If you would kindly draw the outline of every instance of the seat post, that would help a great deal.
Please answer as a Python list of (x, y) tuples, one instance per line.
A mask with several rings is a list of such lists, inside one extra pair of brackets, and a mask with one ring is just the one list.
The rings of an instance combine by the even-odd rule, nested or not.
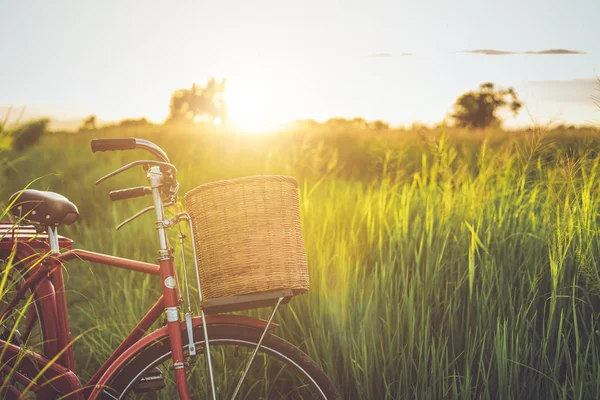
[(55, 225), (53, 226), (46, 226), (46, 230), (48, 234), (49, 241), (51, 253), (55, 255), (59, 254), (60, 252), (58, 239), (57, 226)]

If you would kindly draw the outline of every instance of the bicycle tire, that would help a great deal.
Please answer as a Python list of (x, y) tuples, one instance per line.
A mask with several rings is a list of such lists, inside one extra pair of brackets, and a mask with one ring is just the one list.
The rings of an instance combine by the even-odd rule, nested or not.
[[(296, 397), (297, 393), (283, 397), (249, 397), (249, 392), (245, 393), (246, 398), (316, 398), (330, 400), (337, 400), (342, 398), (331, 380), (318, 365), (303, 352), (288, 342), (277, 336), (267, 333), (261, 345), (259, 353), (263, 359), (267, 356), (284, 364), (306, 381), (304, 388), (310, 386), (316, 397)], [(136, 398), (137, 394), (133, 390), (144, 374), (165, 362), (170, 362), (171, 349), (168, 337), (146, 348), (127, 364), (122, 369), (108, 384), (107, 388), (103, 390), (103, 398), (109, 399)], [(216, 325), (207, 327), (211, 354), (214, 363), (213, 353), (217, 347), (224, 346), (229, 346), (228, 351), (236, 347), (243, 347), (247, 349), (253, 349), (258, 341), (262, 331), (243, 326)], [(204, 336), (201, 328), (194, 328), (194, 340), (197, 349), (202, 349), (204, 345)], [(188, 376), (188, 384), (192, 398), (198, 398), (198, 395), (194, 396), (194, 384)], [(188, 343), (186, 330), (182, 334), (184, 342), (184, 351), (187, 355)], [(152, 398), (172, 398), (173, 394), (161, 393)], [(219, 370), (214, 366), (215, 381), (218, 377)], [(209, 381), (205, 379), (203, 385), (210, 387)], [(231, 389), (226, 389), (228, 399), (231, 394)], [(222, 393), (216, 398), (227, 398)], [(260, 356), (257, 355), (254, 364)], [(247, 377), (245, 383), (250, 382)], [(239, 363), (245, 365), (245, 361)]]

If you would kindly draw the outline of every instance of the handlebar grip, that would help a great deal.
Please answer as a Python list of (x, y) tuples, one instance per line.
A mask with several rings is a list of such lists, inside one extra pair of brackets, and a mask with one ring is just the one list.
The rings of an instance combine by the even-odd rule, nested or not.
[(110, 139), (91, 139), (91, 146), (92, 152), (103, 151), (128, 150), (136, 148), (136, 138), (112, 138)]
[(113, 191), (110, 192), (110, 200), (115, 201), (129, 199), (137, 197), (141, 197), (152, 193), (151, 188), (147, 187), (134, 187), (136, 188), (131, 188)]

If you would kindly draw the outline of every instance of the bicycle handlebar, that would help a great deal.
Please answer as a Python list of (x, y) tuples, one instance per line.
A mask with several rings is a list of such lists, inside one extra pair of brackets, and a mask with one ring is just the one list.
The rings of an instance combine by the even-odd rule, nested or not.
[(103, 151), (129, 150), (136, 148), (136, 138), (113, 138), (109, 139), (91, 139), (91, 146), (92, 152)]
[(111, 200), (114, 201), (129, 199), (137, 197), (141, 197), (152, 193), (151, 188), (142, 186), (140, 187), (130, 188), (121, 190), (111, 191), (109, 195)]
[(136, 149), (145, 150), (151, 153), (159, 159), (159, 161), (151, 160), (140, 160), (132, 162), (118, 169), (99, 179), (96, 183), (96, 185), (118, 174), (135, 166), (143, 165), (152, 187), (139, 187), (123, 189), (110, 192), (110, 200), (116, 201), (140, 197), (150, 194), (157, 188), (159, 197), (154, 199), (155, 205), (147, 208), (136, 214), (119, 225), (117, 229), (121, 228), (125, 224), (130, 222), (144, 213), (152, 209), (162, 210), (163, 206), (173, 205), (176, 201), (179, 184), (177, 181), (177, 169), (171, 164), (167, 155), (159, 146), (147, 140), (132, 138), (113, 138), (109, 139), (92, 139), (91, 144), (92, 152), (103, 151), (130, 150)]
[(127, 150), (140, 149), (148, 151), (156, 156), (160, 160), (168, 163), (169, 159), (166, 153), (157, 145), (147, 140), (130, 137), (130, 138), (91, 139), (91, 146), (92, 152), (103, 151), (114, 151)]

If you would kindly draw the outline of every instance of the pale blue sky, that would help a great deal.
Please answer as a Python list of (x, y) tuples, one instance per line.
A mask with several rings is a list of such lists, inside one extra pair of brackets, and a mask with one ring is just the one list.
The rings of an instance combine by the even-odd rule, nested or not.
[[(590, 98), (595, 92), (594, 78), (600, 74), (600, 0), (492, 1), (481, 0), (371, 1), (190, 1), (164, 2), (136, 1), (0, 1), (0, 106), (28, 104), (28, 114), (47, 114), (59, 119), (79, 118), (94, 112), (104, 121), (145, 115), (159, 121), (167, 115), (170, 92), (193, 82), (203, 83), (212, 76), (229, 78), (228, 102), (232, 119), (246, 126), (285, 122), (299, 118), (325, 119), (336, 116), (382, 119), (398, 125), (415, 121), (434, 122), (443, 118), (457, 96), (485, 81), (515, 86), (535, 119), (581, 123), (600, 119), (600, 114)], [(516, 52), (563, 49), (587, 53), (554, 55), (528, 54), (489, 55), (461, 53), (478, 48)], [(525, 111), (518, 121), (525, 124), (530, 118)]]

